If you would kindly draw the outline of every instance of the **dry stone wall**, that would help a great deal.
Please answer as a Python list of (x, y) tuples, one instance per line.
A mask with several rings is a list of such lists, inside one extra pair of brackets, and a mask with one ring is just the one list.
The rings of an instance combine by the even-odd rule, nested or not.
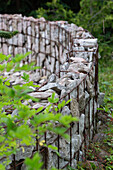
[[(42, 68), (34, 72), (29, 70), (30, 80), (37, 84), (41, 85), (38, 91), (33, 87), (31, 87), (34, 91), (28, 94), (40, 99), (40, 103), (35, 103), (31, 100), (23, 102), (25, 105), (30, 104), (30, 107), (37, 109), (41, 106), (45, 107), (49, 104), (47, 98), (51, 96), (54, 91), (57, 97), (61, 99), (59, 101), (72, 99), (71, 103), (67, 106), (62, 109), (62, 115), (69, 115), (71, 114), (79, 118), (79, 122), (72, 124), (68, 132), (70, 136), (70, 142), (68, 142), (62, 138), (58, 137), (52, 133), (48, 132), (46, 134), (46, 140), (48, 145), (50, 142), (55, 146), (59, 146), (60, 159), (57, 154), (50, 149), (47, 151), (46, 168), (49, 169), (53, 166), (59, 168), (66, 169), (67, 165), (71, 164), (72, 167), (75, 167), (78, 160), (82, 160), (85, 155), (85, 148), (89, 143), (89, 139), (93, 139), (92, 138), (96, 130), (96, 114), (97, 110), (98, 80), (98, 48), (97, 39), (95, 38), (86, 30), (73, 24), (68, 24), (68, 22), (64, 21), (51, 22), (47, 21), (43, 18), (37, 19), (30, 17), (23, 17), (20, 15), (0, 15), (0, 30), (12, 31), (17, 30), (19, 31), (19, 34), (10, 39), (0, 38), (0, 51), (6, 55), (11, 54), (13, 58), (17, 53), (25, 53), (28, 51), (32, 51), (28, 58), (20, 63), (22, 65), (34, 61), (36, 65)], [(11, 85), (21, 84), (25, 83), (24, 82), (21, 77), (23, 75), (23, 71), (14, 73), (12, 69), (10, 72), (4, 72), (4, 76), (6, 76), (10, 81)], [(31, 157), (34, 147), (26, 147), (25, 153), (19, 152), (16, 154), (15, 159), (18, 162), (26, 157)], [(16, 109), (12, 112), (12, 116), (19, 113)], [(26, 169), (24, 163), (21, 167), (21, 170)], [(10, 168), (10, 165), (6, 168)], [(42, 136), (41, 140), (44, 138)], [(12, 163), (13, 158), (11, 158)]]

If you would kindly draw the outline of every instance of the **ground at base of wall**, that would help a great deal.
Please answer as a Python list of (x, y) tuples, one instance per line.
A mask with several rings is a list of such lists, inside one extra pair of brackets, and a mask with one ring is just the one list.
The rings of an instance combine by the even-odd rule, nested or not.
[(113, 120), (112, 116), (107, 113), (103, 111), (99, 111), (98, 114), (98, 123), (100, 124), (99, 127), (100, 127), (97, 134), (94, 136), (93, 141), (94, 142), (91, 142), (89, 147), (86, 151), (86, 157), (87, 157), (85, 161), (84, 162), (80, 162), (78, 163), (78, 167), (75, 169), (71, 169), (73, 168), (69, 167), (69, 170), (112, 170), (113, 168)]

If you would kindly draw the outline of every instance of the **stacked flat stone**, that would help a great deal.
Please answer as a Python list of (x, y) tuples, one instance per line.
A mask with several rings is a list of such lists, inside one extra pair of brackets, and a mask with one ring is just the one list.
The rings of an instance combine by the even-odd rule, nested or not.
[[(28, 51), (33, 51), (25, 60), (20, 63), (21, 65), (29, 63), (33, 61), (42, 68), (35, 72), (31, 71), (27, 72), (29, 75), (30, 81), (32, 81), (36, 84), (42, 86), (38, 91), (33, 87), (31, 87), (33, 90), (29, 95), (40, 99), (40, 103), (35, 103), (31, 100), (27, 101), (24, 101), (24, 104), (28, 105), (32, 108), (37, 109), (42, 106), (45, 107), (49, 105), (47, 98), (48, 99), (55, 91), (55, 97), (65, 101), (69, 100), (69, 95), (72, 100), (70, 106), (65, 106), (62, 110), (62, 115), (70, 115), (75, 116), (79, 118), (79, 130), (78, 130), (76, 122), (73, 126), (72, 131), (72, 167), (75, 167), (77, 161), (74, 157), (74, 153), (79, 150), (79, 160), (82, 160), (83, 152), (82, 148), (80, 149), (81, 144), (84, 139), (84, 124), (88, 128), (89, 123), (91, 126), (93, 119), (93, 112), (96, 113), (97, 105), (96, 101), (94, 101), (95, 93), (94, 84), (95, 86), (95, 68), (94, 63), (95, 55), (97, 48), (97, 40), (87, 31), (82, 28), (77, 26), (74, 24), (70, 24), (66, 21), (48, 22), (43, 18), (37, 19), (30, 17), (23, 17), (20, 15), (0, 15), (0, 30), (13, 31), (17, 29), (20, 33), (9, 40), (0, 37), (0, 51), (7, 55), (10, 54), (14, 57), (17, 53), (24, 53), (24, 54)], [(60, 137), (59, 141), (60, 149), (59, 151), (61, 156), (60, 159), (60, 168), (64, 167), (68, 163), (70, 159), (70, 143)], [(5, 72), (2, 74), (7, 77), (7, 78), (13, 86), (20, 84), (24, 84), (24, 80), (20, 77), (23, 76), (23, 71), (14, 73), (12, 69), (9, 73)], [(55, 152), (50, 149), (48, 151), (48, 169), (54, 166), (57, 167), (57, 156)], [(26, 148), (25, 153), (19, 152), (16, 155), (16, 161), (30, 157), (34, 148), (35, 147)], [(50, 141), (55, 147), (58, 144), (54, 142), (56, 135), (47, 131), (47, 145)], [(90, 131), (90, 137), (86, 138), (88, 146), (88, 143), (89, 138), (92, 138), (93, 124)], [(14, 110), (12, 115), (17, 114), (17, 110)], [(90, 110), (88, 109), (89, 105), (86, 104), (90, 101)], [(20, 168), (26, 170), (24, 165)], [(42, 136), (41, 140), (44, 138)], [(45, 85), (43, 86), (43, 82)]]

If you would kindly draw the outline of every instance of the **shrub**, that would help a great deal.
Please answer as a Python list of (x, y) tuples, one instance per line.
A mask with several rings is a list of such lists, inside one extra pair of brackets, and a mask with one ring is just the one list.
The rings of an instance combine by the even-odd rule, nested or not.
[[(69, 102), (62, 101), (60, 104), (58, 104), (59, 100), (58, 98), (55, 98), (55, 94), (53, 93), (51, 98), (48, 98), (50, 105), (44, 109), (42, 107), (37, 110), (33, 109), (30, 108), (29, 105), (25, 105), (24, 106), (23, 101), (31, 99), (36, 102), (39, 102), (39, 100), (35, 98), (28, 95), (28, 92), (34, 91), (29, 87), (31, 86), (35, 87), (39, 87), (38, 85), (34, 85), (33, 81), (29, 81), (29, 76), (25, 72), (22, 77), (25, 81), (25, 84), (21, 85), (19, 85), (11, 86), (10, 81), (6, 79), (8, 78), (3, 76), (3, 72), (5, 71), (9, 72), (9, 71), (13, 70), (14, 72), (22, 70), (34, 70), (38, 68), (36, 66), (34, 67), (32, 62), (30, 65), (23, 65), (21, 68), (19, 62), (30, 54), (28, 51), (25, 55), (21, 54), (16, 55), (13, 59), (10, 55), (6, 56), (2, 54), (0, 54), (0, 64), (1, 62), (0, 69), (0, 114), (1, 112), (0, 121), (0, 157), (6, 157), (6, 158), (1, 165), (0, 163), (0, 169), (4, 170), (6, 166), (10, 163), (9, 157), (10, 155), (15, 154), (18, 150), (22, 149), (23, 153), (24, 151), (24, 147), (25, 145), (29, 146), (31, 145), (35, 145), (35, 139), (39, 138), (38, 134), (39, 135), (44, 135), (45, 131), (50, 131), (58, 135), (58, 134), (62, 136), (68, 140), (69, 136), (65, 133), (66, 129), (69, 127), (71, 122), (77, 120), (76, 118), (71, 116), (72, 115), (67, 116), (67, 115), (63, 116), (60, 112), (61, 108)], [(36, 169), (40, 169), (42, 165), (40, 161), (39, 153), (36, 153), (33, 158), (31, 162), (30, 158), (26, 158), (25, 163), (28, 165), (28, 169), (34, 168), (34, 164)], [(52, 145), (47, 146), (45, 142), (46, 141), (40, 141), (39, 145), (44, 145), (45, 147), (49, 147), (54, 150), (58, 153), (57, 148), (52, 146)], [(12, 112), (14, 110), (17, 109), (18, 113), (17, 115), (12, 116)], [(55, 125), (56, 120), (60, 123), (55, 126)], [(28, 120), (30, 120), (30, 125), (28, 124)], [(12, 111), (11, 112), (8, 113), (8, 111)]]
[(75, 23), (91, 32), (94, 36), (98, 38), (99, 48), (101, 54), (104, 58), (108, 56), (109, 57), (113, 56), (112, 52), (113, 36), (113, 16), (113, 1), (111, 0), (83, 0), (80, 2), (81, 8), (75, 19)]
[(63, 20), (71, 22), (74, 22), (75, 15), (73, 11), (65, 4), (65, 5), (60, 2), (60, 0), (52, 0), (52, 2), (47, 2), (45, 8), (38, 8), (38, 10), (36, 12), (38, 18), (43, 17), (47, 20), (54, 21)]

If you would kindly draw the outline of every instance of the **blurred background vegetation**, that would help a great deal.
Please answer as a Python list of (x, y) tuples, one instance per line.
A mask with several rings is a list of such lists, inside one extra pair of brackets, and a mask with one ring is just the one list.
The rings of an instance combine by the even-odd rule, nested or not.
[[(91, 32), (94, 36), (94, 37), (98, 38), (99, 47), (99, 51), (101, 56), (101, 58), (99, 62), (99, 68), (100, 72), (99, 76), (100, 84), (100, 90), (106, 92), (108, 97), (109, 95), (113, 95), (113, 0), (40, 0), (8, 0), (0, 0), (0, 13), (3, 14), (8, 13), (6, 14), (11, 14), (20, 13), (24, 16), (32, 16), (36, 18), (44, 17), (47, 20), (65, 20), (69, 22), (70, 23), (74, 23), (79, 26), (81, 26)], [(110, 83), (105, 83), (108, 82)]]
[(4, 0), (0, 0), (0, 13), (3, 14), (5, 13), (10, 14), (20, 13), (24, 16), (32, 16), (36, 18), (44, 17), (47, 20), (65, 20), (69, 22), (70, 23), (74, 23), (77, 25), (81, 26), (91, 32), (94, 36), (98, 38), (99, 47), (99, 51), (103, 59), (106, 60), (113, 57), (113, 0), (75, 0), (71, 1), (67, 0), (31, 0)]

